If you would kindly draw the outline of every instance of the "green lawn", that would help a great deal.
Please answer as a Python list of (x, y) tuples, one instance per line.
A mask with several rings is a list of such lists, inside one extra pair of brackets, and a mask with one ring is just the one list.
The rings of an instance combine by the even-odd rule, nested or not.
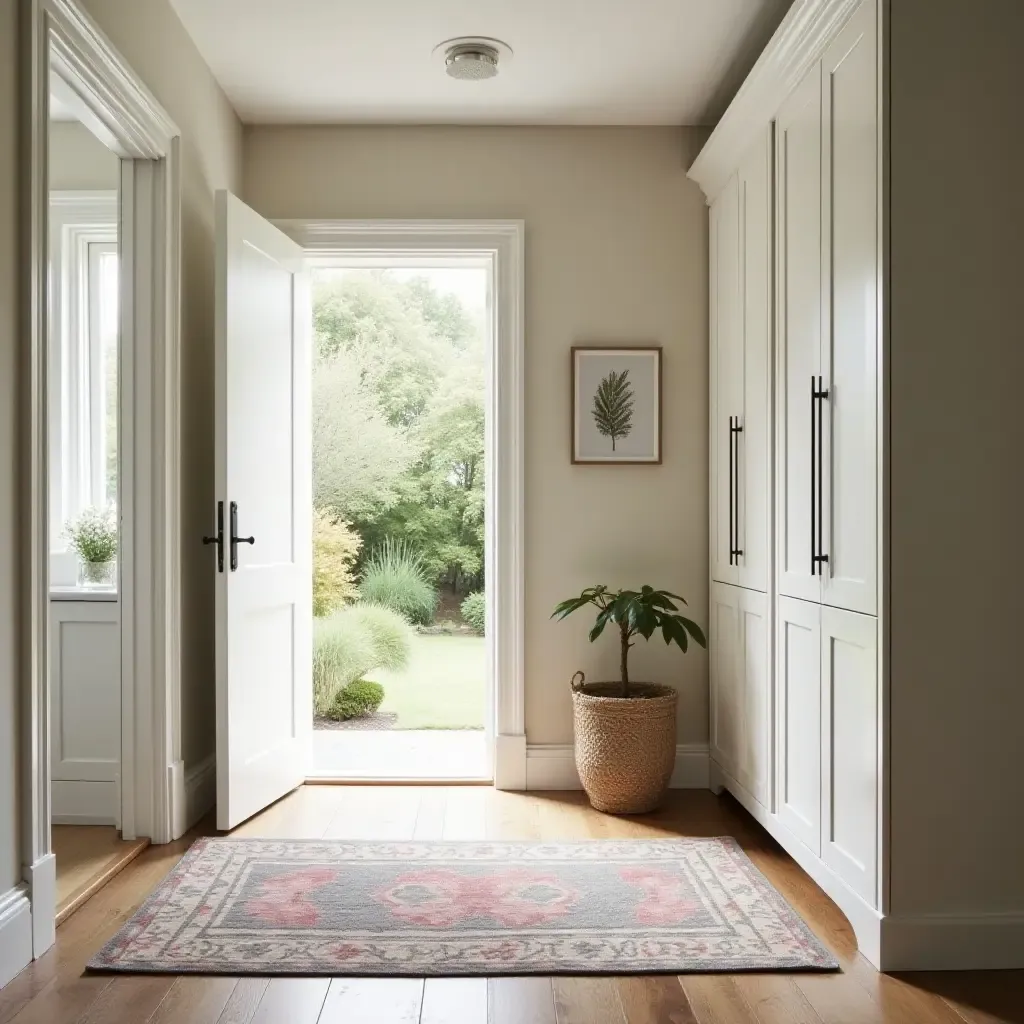
[(485, 700), (485, 640), (478, 636), (417, 635), (414, 640), (411, 660), (407, 668), (399, 672), (379, 670), (367, 676), (385, 687), (386, 697), (379, 711), (397, 714), (396, 729), (458, 729), (483, 727)]

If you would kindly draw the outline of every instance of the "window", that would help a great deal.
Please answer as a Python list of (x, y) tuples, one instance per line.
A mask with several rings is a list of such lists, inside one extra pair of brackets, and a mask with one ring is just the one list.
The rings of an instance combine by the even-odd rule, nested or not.
[(74, 585), (77, 569), (75, 555), (67, 550), (66, 525), (88, 507), (106, 508), (117, 504), (118, 366), (119, 332), (117, 213), (117, 192), (51, 192), (50, 269), (50, 378), (49, 382), (51, 585)]

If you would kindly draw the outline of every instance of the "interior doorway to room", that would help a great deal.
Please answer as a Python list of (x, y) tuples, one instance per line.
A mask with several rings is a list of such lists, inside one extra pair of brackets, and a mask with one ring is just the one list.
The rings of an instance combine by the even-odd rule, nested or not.
[(51, 847), (55, 855), (57, 924), (93, 892), (100, 881), (137, 854), (149, 841), (121, 839), (122, 713), (122, 620), (118, 565), (121, 546), (119, 409), (121, 245), (119, 240), (121, 159), (83, 123), (81, 100), (59, 76), (51, 74), (48, 137), (47, 362), (48, 501), (49, 549), (48, 566)]
[(491, 778), (488, 725), (492, 703), (486, 630), (486, 371), (492, 319), (491, 272), (485, 259), (377, 255), (313, 269), (312, 438), (314, 611), (312, 673), (314, 718), (312, 768), (314, 776), (348, 779)]

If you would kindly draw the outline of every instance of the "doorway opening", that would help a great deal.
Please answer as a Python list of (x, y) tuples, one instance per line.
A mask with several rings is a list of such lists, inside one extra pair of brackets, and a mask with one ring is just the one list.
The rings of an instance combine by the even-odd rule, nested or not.
[(488, 653), (487, 372), (493, 341), (493, 272), (488, 254), (424, 255), (378, 252), (316, 265), (312, 272), (313, 679), (312, 775), (319, 778), (403, 780), (448, 779), (489, 781), (492, 777), (493, 655)]

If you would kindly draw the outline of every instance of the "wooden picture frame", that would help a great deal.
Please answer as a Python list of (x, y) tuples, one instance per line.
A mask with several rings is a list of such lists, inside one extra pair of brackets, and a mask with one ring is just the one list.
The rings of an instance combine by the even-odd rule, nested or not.
[(661, 465), (662, 458), (662, 347), (656, 346), (609, 345), (589, 345), (571, 347), (570, 385), (571, 393), (570, 449), (573, 465)]

